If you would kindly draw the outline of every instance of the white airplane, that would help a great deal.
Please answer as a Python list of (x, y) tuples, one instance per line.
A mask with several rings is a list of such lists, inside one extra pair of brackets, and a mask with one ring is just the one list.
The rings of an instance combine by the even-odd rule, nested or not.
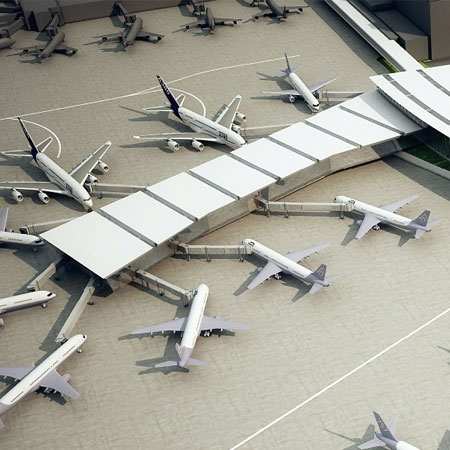
[(40, 200), (46, 205), (49, 201), (48, 193), (55, 193), (71, 197), (81, 204), (85, 210), (92, 211), (93, 203), (91, 196), (85, 186), (92, 184), (98, 183), (98, 179), (90, 173), (97, 166), (104, 173), (109, 171), (109, 167), (101, 159), (109, 149), (112, 143), (108, 141), (84, 159), (69, 173), (63, 169), (44, 153), (52, 141), (52, 136), (46, 139), (36, 146), (20, 118), (18, 119), (31, 148), (31, 155), (40, 169), (41, 169), (49, 180), (49, 182), (30, 181), (10, 182), (0, 182), (0, 190), (11, 190), (13, 199), (20, 203), (24, 198), (20, 190), (37, 192)]
[(0, 244), (4, 243), (9, 244), (17, 244), (35, 247), (44, 245), (45, 242), (37, 236), (31, 235), (30, 234), (16, 233), (12, 230), (6, 228), (8, 213), (8, 208), (4, 208), (0, 213)]
[(300, 68), (298, 67), (291, 69), (287, 54), (285, 52), (285, 56), (287, 68), (280, 71), (288, 76), (288, 81), (294, 89), (275, 91), (263, 91), (261, 93), (277, 95), (288, 95), (289, 102), (294, 103), (297, 98), (302, 98), (308, 105), (312, 112), (318, 112), (320, 108), (320, 104), (317, 98), (314, 94), (324, 87), (337, 79), (337, 77), (334, 77), (316, 84), (309, 86), (306, 85), (295, 72)]
[(331, 277), (325, 278), (326, 270), (326, 265), (322, 264), (313, 272), (297, 263), (322, 249), (330, 245), (328, 243), (295, 252), (288, 252), (284, 256), (267, 247), (251, 239), (244, 239), (242, 244), (251, 246), (254, 254), (268, 261), (264, 268), (258, 268), (259, 272), (252, 282), (248, 285), (248, 289), (252, 289), (265, 281), (272, 276), (276, 276), (279, 280), (279, 273), (284, 272), (312, 286), (309, 293), (313, 294), (323, 287), (328, 287), (330, 282), (340, 277), (342, 275), (336, 275)]
[[(71, 377), (69, 373), (62, 376), (55, 370), (70, 356), (82, 346), (88, 336), (79, 334), (72, 337), (61, 346), (41, 363), (37, 366), (33, 365), (26, 367), (16, 367), (10, 368), (4, 367), (0, 367), (0, 376), (13, 378), (21, 381), (3, 396), (0, 400), (0, 416), (2, 415), (13, 407), (28, 394), (35, 391), (41, 387), (44, 388), (44, 393), (49, 394), (52, 390), (59, 393), (75, 399), (79, 397), (78, 393), (69, 383)], [(0, 420), (0, 428), (5, 427), (4, 423)]]
[(392, 419), (387, 426), (379, 415), (375, 411), (374, 413), (375, 417), (379, 427), (380, 431), (375, 433), (376, 438), (361, 445), (359, 445), (359, 449), (363, 450), (383, 446), (385, 446), (391, 450), (420, 450), (410, 444), (403, 441), (398, 441), (394, 436), (395, 431), (397, 422), (396, 419)]
[[(36, 291), (0, 299), (0, 315), (5, 313), (23, 309), (35, 306), (40, 305), (45, 309), (47, 302), (56, 297), (56, 294), (48, 291), (40, 290), (42, 291)], [(4, 320), (0, 317), (0, 326), (4, 326)]]
[(349, 203), (353, 205), (353, 210), (363, 214), (365, 219), (356, 221), (360, 228), (356, 235), (356, 239), (361, 239), (370, 229), (379, 230), (380, 228), (379, 224), (387, 224), (406, 229), (414, 232), (414, 238), (419, 239), (425, 232), (429, 232), (434, 226), (438, 224), (441, 220), (434, 221), (428, 224), (428, 220), (430, 216), (430, 210), (423, 211), (416, 219), (412, 220), (395, 213), (396, 210), (406, 205), (417, 198), (417, 194), (390, 204), (383, 205), (377, 207), (361, 202), (345, 196), (338, 196), (334, 198), (334, 202), (341, 203)]
[[(246, 116), (238, 111), (242, 98), (239, 94), (224, 108), (215, 121), (209, 119), (182, 106), (186, 96), (182, 95), (175, 98), (161, 77), (157, 76), (159, 82), (169, 102), (170, 109), (175, 115), (179, 119), (186, 125), (194, 131), (192, 132), (150, 134), (138, 136), (132, 138), (158, 141), (165, 140), (169, 148), (174, 151), (179, 150), (179, 145), (177, 141), (183, 140), (190, 141), (193, 148), (200, 151), (204, 150), (204, 145), (201, 141), (208, 142), (214, 142), (226, 145), (234, 149), (241, 147), (247, 143), (239, 133), (241, 128), (233, 122), (246, 122)], [(154, 108), (145, 108), (146, 112)]]
[(218, 318), (205, 316), (204, 313), (209, 292), (208, 287), (204, 284), (200, 284), (192, 303), (188, 317), (181, 318), (136, 330), (130, 334), (143, 334), (170, 331), (184, 333), (180, 344), (174, 344), (179, 357), (175, 360), (170, 360), (155, 365), (156, 368), (162, 367), (175, 366), (184, 367), (187, 365), (205, 365), (205, 362), (191, 358), (191, 355), (198, 337), (203, 331), (203, 336), (209, 336), (213, 330), (222, 330), (249, 329), (248, 325), (232, 322), (225, 321)]

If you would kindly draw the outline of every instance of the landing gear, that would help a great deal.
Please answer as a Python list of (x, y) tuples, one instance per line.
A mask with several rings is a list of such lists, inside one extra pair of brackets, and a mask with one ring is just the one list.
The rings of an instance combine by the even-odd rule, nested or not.
[(279, 273), (276, 274), (275, 275), (274, 273), (273, 278), (277, 280), (281, 280), (282, 279), (282, 275)]
[(46, 302), (45, 304), (44, 302), (41, 306), (43, 307), (41, 308), (46, 308), (47, 306)]

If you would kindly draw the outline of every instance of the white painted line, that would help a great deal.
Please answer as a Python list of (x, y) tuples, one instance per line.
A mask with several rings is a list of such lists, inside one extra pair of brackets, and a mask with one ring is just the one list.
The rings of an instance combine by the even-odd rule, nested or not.
[[(73, 109), (79, 107), (92, 105), (127, 98), (129, 97), (147, 94), (160, 88), (158, 85), (151, 88), (133, 93), (115, 97), (77, 104), (40, 111), (29, 113), (24, 113), (0, 119), (0, 121), (22, 117), (41, 114), (69, 109)], [(205, 74), (223, 70), (227, 70), (242, 67), (267, 63), (281, 60), (285, 60), (283, 56), (278, 58), (270, 59), (259, 61), (228, 66), (206, 70), (185, 76), (171, 81), (165, 84), (171, 84), (185, 80), (194, 77)], [(299, 55), (290, 56), (291, 59), (301, 56)]]
[(389, 351), (405, 341), (450, 312), (450, 307), (414, 330), (364, 362), (355, 368), (339, 378), (321, 390), (277, 418), (262, 428), (234, 446), (229, 450), (234, 450), (239, 448), (265, 431), (278, 423), (296, 411), (309, 403), (351, 376)]

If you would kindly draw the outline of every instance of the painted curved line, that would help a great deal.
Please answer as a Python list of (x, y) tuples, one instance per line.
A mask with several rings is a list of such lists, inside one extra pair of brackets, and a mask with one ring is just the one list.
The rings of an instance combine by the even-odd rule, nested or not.
[[(69, 109), (112, 101), (150, 93), (159, 88), (159, 84), (157, 86), (133, 93), (115, 97), (77, 104), (29, 113), (18, 114), (10, 117), (1, 118), (0, 121), (14, 119), (17, 117), (24, 117)], [(231, 69), (255, 65), (284, 60), (284, 57), (270, 59), (264, 60), (221, 67), (202, 71), (192, 74), (167, 82), (167, 84), (173, 84), (187, 79), (206, 74), (218, 71)], [(301, 56), (299, 55), (290, 56), (291, 59)]]
[[(203, 112), (202, 114), (204, 118), (206, 114), (206, 107), (203, 101), (198, 97), (193, 94), (186, 91), (174, 88), (171, 89), (174, 91), (179, 92), (183, 94), (191, 96), (193, 98), (199, 102), (203, 110)], [(152, 91), (155, 92), (159, 92), (157, 91)]]
[[(51, 134), (55, 139), (57, 143), (58, 147), (57, 159), (58, 158), (59, 158), (61, 153), (62, 147), (61, 142), (58, 136), (51, 130), (43, 125), (27, 120), (23, 119), (22, 121), (26, 123), (34, 125), (39, 127), (45, 130)], [(7, 120), (17, 120), (16, 116), (13, 118), (7, 118)]]

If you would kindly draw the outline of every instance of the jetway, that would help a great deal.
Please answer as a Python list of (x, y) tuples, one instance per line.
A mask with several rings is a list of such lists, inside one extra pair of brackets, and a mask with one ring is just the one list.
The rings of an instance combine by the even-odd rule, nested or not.
[(58, 259), (53, 262), (43, 271), (35, 278), (33, 279), (27, 287), (27, 290), (31, 292), (34, 291), (42, 290), (44, 285), (50, 278), (52, 276), (57, 273), (64, 264), (65, 256), (61, 255)]
[(127, 196), (133, 193), (144, 190), (147, 186), (130, 185), (114, 184), (99, 183), (89, 184), (89, 190), (91, 195), (101, 198), (105, 195), (110, 195)]
[(55, 343), (62, 344), (68, 340), (77, 322), (81, 316), (86, 306), (93, 294), (95, 290), (95, 277), (91, 277), (81, 295), (62, 327), (55, 340)]
[(71, 217), (73, 218), (69, 218), (53, 221), (45, 222), (34, 224), (29, 224), (19, 228), (20, 233), (25, 234), (29, 234), (38, 235), (49, 230), (75, 219), (75, 217)]
[(340, 219), (344, 217), (344, 212), (349, 212), (353, 210), (353, 204), (349, 203), (334, 203), (298, 202), (280, 202), (268, 201), (257, 196), (254, 200), (263, 207), (269, 218), (271, 213), (284, 213), (285, 218), (289, 218), (289, 212), (339, 212)]
[(247, 245), (239, 244), (241, 245), (191, 245), (177, 241), (172, 241), (171, 246), (174, 252), (186, 254), (189, 261), (192, 254), (193, 255), (205, 255), (208, 262), (210, 262), (212, 256), (220, 256), (224, 255), (228, 256), (237, 255), (242, 263), (244, 255), (252, 255), (252, 247)]

